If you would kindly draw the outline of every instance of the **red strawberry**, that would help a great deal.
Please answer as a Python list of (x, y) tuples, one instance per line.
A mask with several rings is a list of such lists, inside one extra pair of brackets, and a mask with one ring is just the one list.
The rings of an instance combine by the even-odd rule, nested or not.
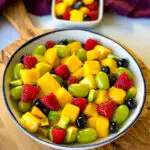
[(60, 107), (60, 106), (56, 97), (53, 93), (52, 93), (48, 95), (43, 97), (41, 100), (42, 104), (46, 106), (44, 107), (46, 107), (51, 110), (57, 111)]
[(72, 9), (70, 6), (63, 15), (63, 19), (66, 20), (70, 20), (70, 13)]
[(73, 104), (79, 107), (81, 112), (83, 112), (86, 106), (87, 100), (83, 98), (73, 98), (72, 104)]
[(122, 73), (117, 80), (114, 86), (117, 88), (121, 88), (122, 89), (127, 90), (132, 87), (133, 83), (129, 78), (127, 74), (126, 73)]
[(91, 4), (87, 6), (90, 11), (97, 10), (99, 6), (99, 3), (95, 1), (96, 2), (94, 2)]
[(24, 56), (23, 60), (24, 66), (27, 70), (28, 69), (34, 68), (37, 63), (38, 62), (36, 57), (32, 56)]
[(56, 4), (60, 3), (64, 0), (56, 0)]
[(92, 19), (90, 20), (97, 20), (98, 18), (98, 14), (99, 16), (98, 11), (89, 11), (87, 15)]
[(67, 81), (67, 85), (69, 86), (70, 84), (74, 84), (79, 82), (79, 81), (76, 77), (72, 76), (70, 76)]
[(56, 43), (52, 41), (47, 41), (46, 45), (47, 49), (50, 48), (52, 48), (55, 44), (56, 46)]
[(102, 115), (109, 119), (112, 117), (117, 106), (117, 105), (114, 101), (110, 100), (110, 101), (100, 104), (97, 108), (97, 112), (101, 115)]
[(90, 50), (94, 49), (95, 46), (100, 44), (98, 43), (99, 42), (93, 39), (88, 39), (85, 44), (84, 47), (86, 50)]
[(40, 90), (41, 89), (36, 86), (31, 85), (29, 84), (25, 84), (23, 88), (21, 99), (23, 102), (30, 102), (34, 100), (38, 95), (40, 91)]
[(56, 74), (60, 76), (64, 79), (68, 79), (68, 78), (70, 74), (68, 68), (65, 64), (63, 64), (55, 68), (55, 74)]
[(52, 131), (52, 138), (54, 143), (58, 144), (62, 144), (64, 140), (66, 134), (66, 130), (64, 129), (57, 128), (53, 128)]

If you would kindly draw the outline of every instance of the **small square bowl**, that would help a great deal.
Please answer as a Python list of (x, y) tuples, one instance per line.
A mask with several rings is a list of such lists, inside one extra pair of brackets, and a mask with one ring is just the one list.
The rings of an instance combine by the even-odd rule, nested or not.
[(74, 21), (66, 20), (58, 19), (55, 14), (55, 0), (53, 0), (52, 5), (52, 17), (54, 21), (58, 24), (70, 27), (92, 27), (98, 25), (101, 21), (103, 17), (104, 6), (104, 2), (103, 0), (99, 0), (99, 16), (97, 20), (91, 21), (81, 21), (83, 22), (78, 21)]

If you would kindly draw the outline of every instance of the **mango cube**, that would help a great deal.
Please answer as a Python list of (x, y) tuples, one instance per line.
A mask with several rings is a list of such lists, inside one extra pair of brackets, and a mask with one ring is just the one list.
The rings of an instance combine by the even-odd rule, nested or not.
[(98, 115), (97, 110), (97, 105), (93, 103), (88, 103), (84, 111), (84, 113), (88, 116), (94, 116)]
[(68, 56), (61, 59), (61, 64), (64, 64), (70, 56)]
[(77, 70), (77, 71), (72, 74), (72, 76), (76, 77), (77, 79), (81, 79), (84, 75), (84, 68), (82, 66), (81, 68)]
[(76, 55), (73, 55), (69, 57), (65, 63), (70, 71), (71, 73), (72, 71), (72, 73), (76, 71), (82, 66), (82, 62), (80, 60)]
[(46, 118), (46, 116), (40, 109), (35, 106), (34, 105), (31, 111), (32, 115), (34, 115), (34, 116), (42, 119)]
[(98, 61), (86, 61), (84, 64), (84, 76), (91, 75), (93, 75), (97, 74), (100, 70), (100, 65)]
[(55, 68), (60, 65), (61, 62), (59, 57), (57, 57), (52, 67)]
[(83, 21), (84, 17), (84, 16), (83, 12), (79, 10), (74, 9), (69, 13), (71, 14), (70, 19), (70, 21), (81, 21), (79, 22)]
[(109, 89), (109, 97), (118, 104), (123, 104), (126, 96), (126, 91), (125, 90), (113, 87)]
[(65, 117), (71, 118), (69, 119), (73, 122), (75, 122), (78, 116), (80, 111), (79, 107), (76, 106), (72, 104), (66, 104), (63, 109), (61, 115), (63, 116), (67, 116)]
[(35, 56), (37, 58), (38, 62), (41, 62), (48, 63), (45, 57), (46, 56), (37, 56), (39, 55)]
[(87, 121), (87, 126), (92, 128), (96, 128), (96, 121), (98, 117), (99, 116), (92, 116), (94, 117), (89, 117)]
[(87, 60), (89, 61), (94, 60), (99, 58), (99, 50), (98, 52), (95, 48), (94, 50), (88, 51), (87, 52)]
[(71, 50), (71, 54), (73, 54), (81, 48), (82, 48), (82, 43), (78, 41), (74, 42), (73, 42), (69, 44), (68, 45), (68, 46)]
[(59, 103), (61, 106), (62, 107), (67, 103), (71, 103), (73, 98), (72, 96), (65, 88), (61, 87), (62, 88), (57, 89), (54, 93), (56, 96), (59, 102)]
[(32, 69), (28, 69), (20, 70), (20, 72), (21, 78), (24, 84), (28, 84), (35, 85), (36, 84), (38, 79), (40, 78), (40, 74), (38, 70), (34, 68)]
[(55, 12), (56, 16), (59, 16), (64, 14), (67, 8), (67, 4), (64, 2), (62, 2), (55, 5)]
[(65, 4), (66, 2), (67, 6), (73, 6), (71, 5), (75, 4), (76, 0), (63, 0)]
[(43, 75), (40, 79), (38, 79), (37, 83), (40, 87), (44, 94), (47, 95), (50, 93), (56, 91), (59, 87), (60, 89), (60, 85), (54, 78), (54, 76), (53, 78), (49, 72), (47, 72), (47, 73)]
[(79, 10), (83, 12), (84, 15), (87, 15), (89, 11), (89, 9), (88, 8), (83, 6), (83, 8), (82, 6)]
[(45, 126), (49, 126), (49, 122), (48, 118), (43, 118), (45, 119), (41, 119), (41, 123), (40, 126), (44, 127)]
[(108, 91), (106, 90), (99, 90), (97, 96), (96, 100), (95, 101), (96, 104), (101, 104), (108, 101), (109, 99), (108, 95)]

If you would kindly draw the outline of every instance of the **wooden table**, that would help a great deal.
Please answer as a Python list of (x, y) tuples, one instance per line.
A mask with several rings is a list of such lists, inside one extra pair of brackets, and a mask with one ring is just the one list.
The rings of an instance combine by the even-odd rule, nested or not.
[[(147, 92), (146, 103), (143, 111), (141, 115), (136, 123), (125, 135), (121, 137), (117, 140), (107, 145), (100, 148), (96, 148), (99, 150), (150, 150), (150, 71), (145, 65), (132, 51), (128, 49), (129, 52), (135, 57), (139, 64), (144, 74), (144, 76), (146, 80)], [(33, 37), (48, 31), (42, 30), (40, 30), (34, 27), (29, 19), (25, 8), (21, 0), (17, 2), (16, 2), (14, 6), (10, 6), (4, 10), (3, 15), (18, 31), (20, 35), (19, 39), (5, 48), (0, 54), (0, 71), (1, 73), (0, 76), (2, 80), (2, 73), (10, 55), (20, 46), (26, 41), (32, 38)], [(20, 130), (15, 124), (8, 113), (8, 112), (4, 104), (2, 97), (1, 96), (0, 107), (0, 150), (52, 150), (52, 148), (50, 148), (34, 141)]]

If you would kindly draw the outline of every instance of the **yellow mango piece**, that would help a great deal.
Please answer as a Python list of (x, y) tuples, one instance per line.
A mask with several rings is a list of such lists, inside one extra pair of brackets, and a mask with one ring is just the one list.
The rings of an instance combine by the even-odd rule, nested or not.
[(24, 84), (28, 84), (35, 85), (36, 84), (38, 79), (40, 78), (40, 74), (38, 70), (34, 68), (30, 69), (26, 69), (20, 70), (20, 72), (21, 78)]
[(86, 76), (85, 78), (80, 81), (80, 85), (81, 84), (87, 85), (90, 89), (96, 89), (97, 88), (96, 79), (95, 81), (95, 76), (91, 75)]
[(87, 52), (87, 60), (89, 61), (97, 59), (99, 59), (99, 53), (95, 48), (94, 50), (88, 51)]
[(67, 66), (70, 72), (72, 72), (72, 73), (76, 71), (82, 66), (82, 62), (80, 60), (76, 55), (73, 55), (69, 57), (65, 63)]
[(67, 6), (73, 6), (71, 5), (75, 4), (76, 0), (63, 0), (65, 4), (66, 2)]
[(37, 82), (38, 86), (40, 86), (41, 89), (45, 95), (51, 94), (50, 93), (55, 91), (59, 88), (61, 87), (59, 83), (53, 78), (49, 72), (48, 72), (42, 76)]
[(45, 119), (41, 119), (41, 123), (40, 126), (49, 126), (49, 122), (48, 118), (43, 118)]
[(89, 11), (90, 10), (86, 7), (81, 7), (79, 10), (83, 12), (84, 15), (87, 15)]
[(40, 99), (44, 96), (45, 96), (42, 90), (41, 89), (37, 97), (36, 98), (36, 99)]
[(77, 79), (81, 79), (84, 75), (84, 68), (82, 66), (81, 68), (77, 70), (77, 71), (72, 74), (72, 76), (76, 77)]
[(44, 62), (41, 62), (36, 64), (36, 69), (40, 72), (40, 76), (41, 76), (47, 72), (50, 72), (52, 68), (52, 66)]
[(99, 116), (92, 116), (94, 117), (89, 117), (87, 121), (87, 126), (93, 128), (97, 129), (96, 128), (96, 121), (98, 117)]
[(70, 56), (68, 56), (61, 59), (61, 64), (64, 64)]
[(59, 57), (57, 57), (52, 67), (55, 68), (59, 66), (61, 62)]
[(85, 5), (89, 5), (91, 4), (96, 0), (83, 0), (83, 2)]
[(79, 50), (81, 47), (82, 49), (82, 43), (78, 41), (74, 41), (76, 42), (73, 42), (69, 44), (68, 45), (68, 46), (71, 50), (71, 54), (73, 54)]
[(19, 122), (23, 127), (29, 131), (29, 132), (34, 133), (38, 130), (41, 122), (40, 119), (39, 119), (31, 114), (32, 113), (28, 112), (24, 114), (23, 115), (19, 121)]
[(47, 117), (46, 116), (40, 109), (35, 106), (34, 105), (31, 111), (31, 114), (35, 116), (36, 117), (43, 119)]
[(56, 16), (59, 16), (64, 14), (67, 8), (67, 4), (63, 2), (56, 4), (55, 7), (55, 12)]
[(45, 58), (49, 64), (53, 66), (55, 62), (58, 57), (57, 52), (57, 48), (51, 48), (47, 50), (45, 54)]
[(83, 68), (84, 66), (84, 76), (90, 75), (94, 75), (100, 71), (100, 63), (97, 61), (85, 61)]
[(63, 116), (67, 116), (65, 117), (71, 118), (69, 119), (73, 122), (75, 122), (78, 116), (80, 111), (79, 107), (76, 106), (72, 104), (66, 104), (63, 109), (61, 115)]
[(96, 129), (99, 137), (102, 138), (107, 137), (109, 134), (109, 120), (106, 118), (102, 116), (98, 116), (96, 120)]
[(99, 90), (97, 94), (97, 97), (95, 101), (96, 104), (101, 104), (108, 101), (109, 100), (108, 91), (106, 90)]
[(107, 58), (101, 61), (103, 67), (104, 66), (108, 66), (110, 69), (111, 73), (116, 73), (117, 64), (116, 61), (110, 58)]
[(71, 103), (73, 98), (72, 95), (64, 88), (62, 87), (60, 88), (53, 93), (56, 95), (56, 96), (59, 102), (59, 103), (61, 106), (62, 107), (67, 103)]
[(112, 86), (109, 90), (109, 97), (118, 104), (123, 104), (126, 96), (126, 91), (125, 90), (113, 87)]
[(70, 21), (81, 21), (79, 22), (83, 21), (84, 17), (84, 16), (83, 12), (79, 10), (74, 9), (69, 13), (71, 14), (70, 17)]
[(41, 62), (48, 63), (45, 57), (46, 56), (34, 56), (37, 58), (38, 62)]
[(97, 105), (94, 103), (88, 103), (84, 111), (84, 113), (88, 116), (94, 116), (98, 115), (97, 110)]

